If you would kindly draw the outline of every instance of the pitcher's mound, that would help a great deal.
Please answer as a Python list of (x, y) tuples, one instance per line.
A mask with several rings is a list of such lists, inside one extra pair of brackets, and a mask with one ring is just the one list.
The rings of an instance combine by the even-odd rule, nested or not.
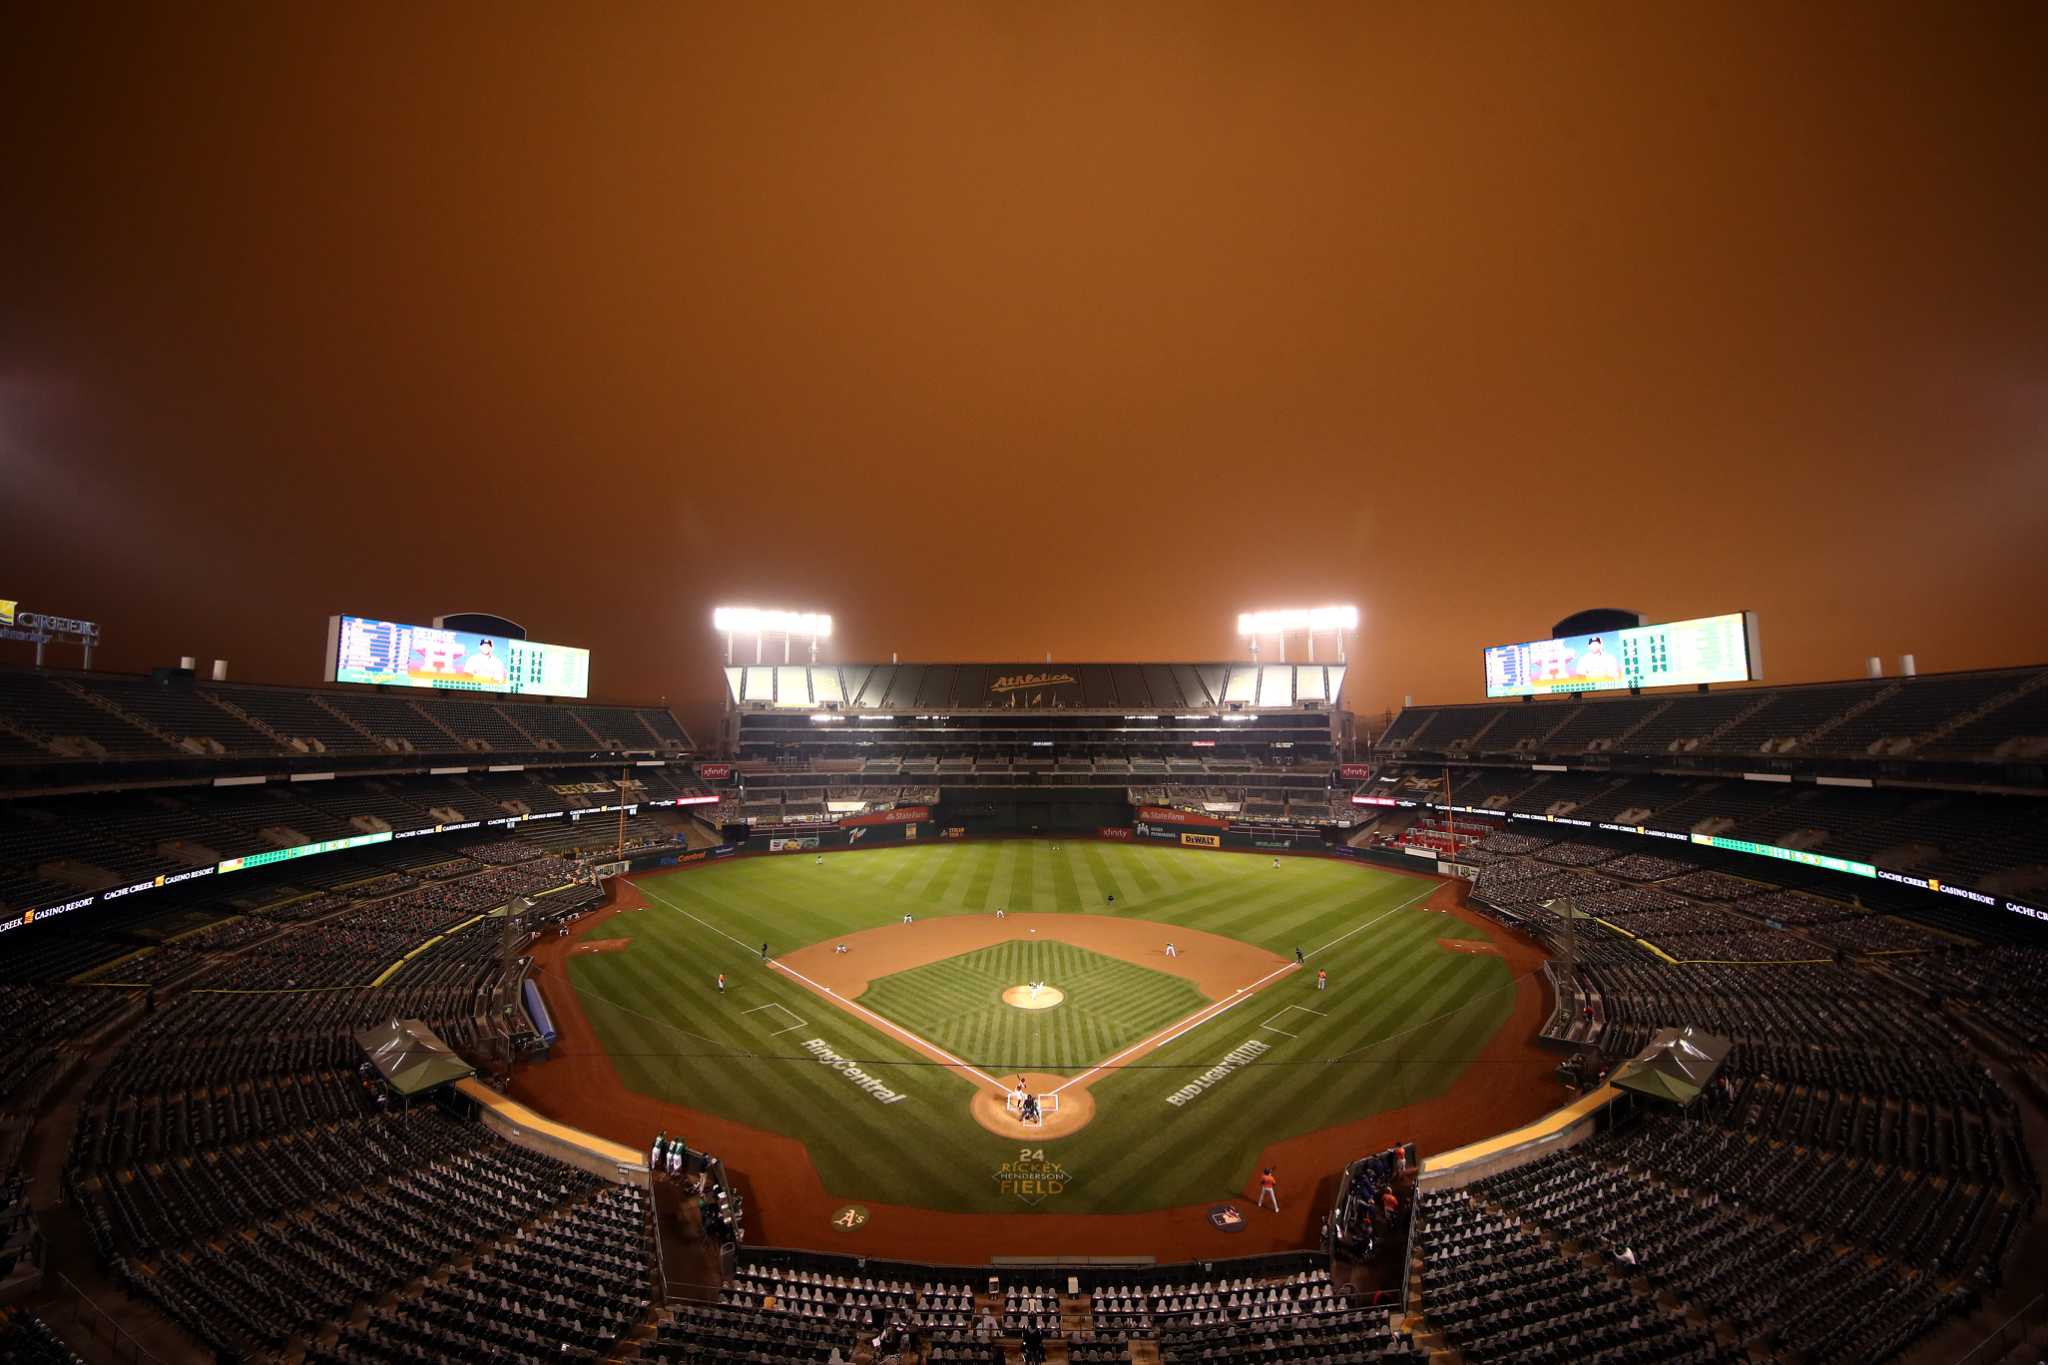
[(1020, 985), (1007, 988), (1002, 995), (1004, 1003), (1021, 1009), (1040, 1010), (1054, 1007), (1064, 1001), (1064, 992), (1057, 988), (1049, 986), (1040, 987), (1035, 993), (1030, 985)]
[[(1043, 1112), (1043, 1123), (1025, 1124), (1016, 1111), (1008, 1107), (1005, 1095), (989, 1088), (979, 1089), (970, 1104), (973, 1117), (984, 1128), (1003, 1137), (1026, 1141), (1051, 1140), (1070, 1135), (1082, 1128), (1095, 1116), (1095, 1101), (1085, 1088), (1071, 1087), (1056, 1097), (1057, 1107)], [(1053, 1089), (1066, 1083), (1071, 1078), (1045, 1073), (1023, 1073), (1029, 1090), (1043, 1099)], [(1006, 1072), (999, 1078), (1013, 1085), (1018, 1073)]]

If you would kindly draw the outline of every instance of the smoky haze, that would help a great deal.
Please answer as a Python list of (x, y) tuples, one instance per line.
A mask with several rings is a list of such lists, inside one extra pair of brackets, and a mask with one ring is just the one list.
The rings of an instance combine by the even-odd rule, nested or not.
[(1871, 652), (1941, 670), (2048, 659), (2048, 253), (2042, 252), (2045, 8), (2039, 5), (444, 5), (15, 6), (0, 23), (0, 144), (8, 171), (0, 288), (1, 594), (106, 624), (108, 667), (227, 657), (239, 679), (312, 680), (333, 611), (408, 620), (485, 609), (592, 652), (594, 694), (703, 711), (718, 695), (710, 608), (725, 600), (833, 611), (836, 659), (1226, 658), (1240, 608), (1357, 602), (1352, 707), (1478, 697), (1481, 645), (1537, 637), (1573, 608), (1618, 604), (1663, 620), (1756, 609), (1774, 679), (1856, 676)]

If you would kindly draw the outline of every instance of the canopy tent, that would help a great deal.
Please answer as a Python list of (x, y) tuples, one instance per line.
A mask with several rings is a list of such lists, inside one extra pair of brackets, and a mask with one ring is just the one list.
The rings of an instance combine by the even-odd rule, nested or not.
[(1682, 1105), (1688, 1105), (1708, 1087), (1732, 1046), (1727, 1039), (1686, 1028), (1661, 1029), (1643, 1051), (1616, 1069), (1607, 1082), (1620, 1089)]
[(461, 1058), (420, 1019), (406, 1019), (355, 1031), (354, 1038), (386, 1081), (399, 1095), (411, 1096), (475, 1075), (475, 1068)]

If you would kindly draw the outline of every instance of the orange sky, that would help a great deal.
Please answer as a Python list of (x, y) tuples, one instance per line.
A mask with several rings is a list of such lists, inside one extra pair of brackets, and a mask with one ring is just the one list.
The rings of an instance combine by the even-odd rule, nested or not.
[(414, 620), (475, 607), (593, 650), (597, 693), (698, 707), (717, 694), (709, 608), (722, 598), (834, 611), (837, 658), (1149, 658), (1226, 656), (1239, 608), (1355, 600), (1366, 614), (1349, 698), (1356, 709), (1478, 695), (1480, 645), (1539, 636), (1567, 610), (1612, 603), (1667, 620), (1747, 607), (1762, 613), (1769, 673), (1785, 681), (1860, 674), (1865, 654), (1915, 651), (1923, 670), (2048, 660), (2048, 191), (2038, 151), (2048, 128), (2044, 5), (946, 4), (13, 6), (0, 21), (0, 496), (0, 595), (105, 622), (110, 667), (228, 656), (239, 678), (312, 679), (333, 610)]

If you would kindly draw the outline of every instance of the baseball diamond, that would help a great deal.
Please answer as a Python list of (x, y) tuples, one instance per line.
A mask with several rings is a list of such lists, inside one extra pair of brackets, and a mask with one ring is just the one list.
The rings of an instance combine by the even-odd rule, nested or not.
[[(797, 1140), (833, 1198), (957, 1212), (1017, 1212), (1017, 1203), (988, 1178), (1011, 1144), (970, 1112), (976, 1093), (1001, 1093), (1020, 1070), (1091, 1096), (1092, 1118), (1056, 1139), (1068, 1178), (1042, 1211), (1105, 1213), (1165, 1209), (1238, 1195), (1269, 1147), (1435, 1098), (1455, 1083), (1510, 1014), (1517, 980), (1503, 956), (1445, 951), (1440, 940), (1485, 940), (1482, 928), (1424, 908), (1438, 882), (1326, 860), (1290, 860), (1277, 873), (1266, 859), (1093, 841), (1062, 844), (1019, 840), (925, 848), (887, 848), (828, 858), (760, 858), (636, 879), (643, 906), (605, 918), (602, 935), (631, 941), (627, 950), (563, 958), (576, 1001), (622, 1085), (653, 1100)], [(1032, 1014), (1003, 1004), (1005, 989), (1032, 980), (1059, 986), (1062, 1007)], [(885, 1106), (816, 1059), (823, 1055), (900, 1097)], [(790, 1016), (809, 1020), (805, 1033), (769, 1037)], [(1284, 1035), (1260, 1023), (1291, 1004)], [(1314, 969), (1328, 969), (1333, 989), (1315, 992)], [(529, 1083), (547, 1092), (546, 1066)]]

